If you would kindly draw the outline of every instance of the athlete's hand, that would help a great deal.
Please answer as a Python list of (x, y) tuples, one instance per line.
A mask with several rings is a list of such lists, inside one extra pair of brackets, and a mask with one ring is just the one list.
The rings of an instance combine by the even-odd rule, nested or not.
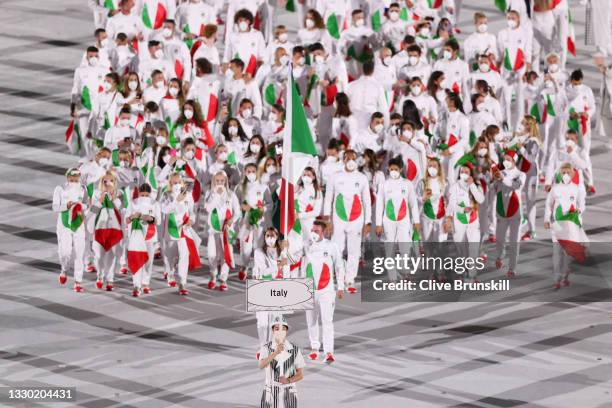
[(383, 232), (383, 227), (381, 226), (376, 226), (376, 230), (375, 231), (377, 236), (380, 237), (382, 236)]
[(337, 298), (339, 299), (343, 299), (344, 297), (344, 290), (338, 290), (337, 293)]
[(363, 228), (363, 235), (365, 236), (369, 234), (371, 230), (371, 224), (367, 223), (369, 224), (365, 224)]

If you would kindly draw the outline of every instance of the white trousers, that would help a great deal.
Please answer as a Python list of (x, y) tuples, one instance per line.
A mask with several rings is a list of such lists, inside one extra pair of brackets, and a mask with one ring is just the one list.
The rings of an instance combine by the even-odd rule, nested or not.
[(346, 275), (345, 280), (347, 284), (354, 284), (358, 272), (359, 260), (361, 253), (362, 231), (364, 222), (363, 214), (358, 218), (351, 222), (346, 222), (342, 220), (334, 213), (333, 220), (333, 233), (331, 239), (337, 246), (341, 255), (346, 248), (347, 253), (346, 262)]
[(496, 258), (501, 259), (504, 254), (506, 247), (506, 238), (508, 238), (508, 247), (507, 249), (509, 261), (509, 270), (515, 271), (519, 252), (519, 231), (521, 220), (521, 215), (518, 211), (513, 217), (509, 218), (498, 217), (497, 221), (496, 236), (497, 240), (496, 245)]
[(115, 271), (120, 254), (120, 246), (118, 245), (113, 246), (109, 251), (105, 251), (100, 245), (94, 242), (93, 249), (98, 280), (104, 281), (108, 283), (113, 283)]
[(322, 339), (324, 353), (334, 353), (334, 334), (333, 317), (335, 306), (335, 292), (332, 290), (327, 290), (323, 293), (315, 292), (314, 303), (314, 309), (306, 311), (306, 317), (311, 348), (314, 350), (319, 350), (321, 346), (321, 337)]
[(57, 229), (58, 249), (58, 255), (61, 267), (62, 274), (66, 274), (73, 270), (75, 282), (81, 282), (83, 275), (85, 258), (84, 260), (85, 246), (85, 226), (81, 225), (79, 229), (75, 232), (73, 232), (62, 225), (58, 225)]
[(146, 246), (148, 255), (148, 260), (146, 264), (136, 273), (132, 275), (133, 286), (137, 288), (141, 288), (142, 286), (147, 287), (150, 285), (150, 281), (152, 273), (154, 257), (155, 249), (157, 241), (145, 241)]
[(207, 245), (207, 253), (211, 274), (213, 281), (217, 281), (217, 279), (223, 282), (226, 282), (228, 278), (230, 268), (225, 261), (222, 243), (222, 233), (209, 233)]
[(168, 265), (169, 265), (168, 276), (168, 280), (174, 279), (175, 275), (175, 270), (178, 274), (179, 278), (179, 284), (184, 287), (187, 283), (187, 279), (189, 263), (189, 252), (185, 237), (177, 240), (166, 240), (165, 247)]

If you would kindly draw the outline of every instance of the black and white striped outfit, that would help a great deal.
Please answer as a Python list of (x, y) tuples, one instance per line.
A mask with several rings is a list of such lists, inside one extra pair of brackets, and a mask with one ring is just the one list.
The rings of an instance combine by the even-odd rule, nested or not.
[[(300, 349), (285, 339), (285, 350), (274, 359), (270, 363), (266, 368), (266, 381), (261, 400), (260, 408), (297, 408), (297, 389), (295, 383), (287, 384), (281, 384), (279, 378), (284, 375), (288, 379), (296, 374), (296, 370), (305, 366), (305, 362)], [(261, 347), (259, 359), (264, 360), (274, 351), (273, 342), (270, 342)]]

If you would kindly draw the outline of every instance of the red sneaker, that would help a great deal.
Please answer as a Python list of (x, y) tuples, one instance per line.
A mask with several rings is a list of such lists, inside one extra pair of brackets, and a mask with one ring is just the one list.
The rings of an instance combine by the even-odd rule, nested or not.
[(179, 295), (183, 296), (187, 296), (189, 293), (190, 292), (186, 289), (184, 288), (179, 290)]
[(526, 232), (521, 238), (521, 241), (529, 241), (531, 238), (531, 234), (530, 232)]
[(140, 290), (138, 289), (133, 289), (132, 294), (133, 297), (139, 297), (140, 295)]
[(357, 289), (353, 286), (349, 286), (347, 289), (347, 291), (351, 294), (353, 294), (357, 293)]
[(544, 174), (542, 174), (539, 176), (539, 180), (540, 184), (544, 184), (545, 182), (545, 178)]
[(260, 356), (260, 352), (258, 352), (260, 351), (256, 352), (256, 360), (259, 360)]
[(74, 286), (74, 291), (79, 293), (84, 292), (84, 290), (80, 283), (75, 283)]
[(243, 269), (241, 269), (238, 274), (238, 277), (240, 281), (242, 281), (246, 280), (247, 274), (245, 270)]
[(63, 285), (66, 283), (67, 279), (67, 275), (65, 274), (60, 274), (59, 277), (59, 282), (62, 286)]
[(496, 243), (497, 240), (495, 235), (489, 235), (489, 239), (488, 239), (490, 243)]
[(365, 261), (364, 259), (360, 259), (359, 262), (359, 267), (364, 267), (365, 265)]
[(561, 282), (557, 282), (554, 286), (553, 288), (554, 290), (558, 290), (561, 289)]
[(480, 257), (482, 261), (482, 262), (486, 264), (488, 260), (488, 255), (486, 254), (482, 254)]
[(176, 287), (176, 282), (172, 277), (171, 280), (168, 280), (168, 286), (172, 287)]
[(163, 279), (167, 281), (168, 279), (168, 274), (167, 272), (163, 272)]
[(151, 289), (148, 287), (144, 287), (143, 289), (143, 293), (145, 294), (149, 294), (151, 293)]
[(86, 268), (86, 272), (91, 273), (95, 273), (96, 271), (96, 270), (95, 266), (91, 263), (89, 263)]
[(514, 271), (510, 270), (508, 270), (506, 276), (509, 278), (514, 278), (516, 275)]
[(594, 186), (595, 185), (590, 185), (588, 188), (588, 193), (592, 195), (596, 194), (596, 190)]
[(496, 269), (501, 269), (503, 266), (503, 260), (501, 259), (496, 259), (495, 263)]
[(120, 269), (120, 273), (124, 275), (127, 274), (128, 270), (129, 269), (125, 266), (122, 266)]
[(114, 288), (112, 283), (107, 283), (106, 287), (106, 291), (113, 291), (113, 287)]
[(208, 289), (212, 290), (215, 289), (216, 285), (214, 280), (210, 279), (212, 280), (209, 280), (208, 285)]
[(568, 278), (566, 278), (562, 280), (563, 287), (564, 286), (569, 286), (570, 284), (570, 282)]
[(221, 283), (219, 287), (219, 290), (222, 291), (227, 291), (228, 289), (228, 287), (226, 283)]
[(97, 280), (96, 282), (96, 286), (98, 289), (102, 289), (103, 287), (103, 282), (101, 280)]
[(335, 359), (332, 353), (327, 353), (326, 357), (325, 362), (329, 363), (333, 363), (335, 360)]
[(161, 257), (161, 250), (160, 252), (159, 250), (155, 252), (154, 255), (154, 259), (160, 259)]
[(317, 360), (318, 358), (318, 352), (314, 351), (312, 351), (308, 356), (309, 359), (312, 360)]

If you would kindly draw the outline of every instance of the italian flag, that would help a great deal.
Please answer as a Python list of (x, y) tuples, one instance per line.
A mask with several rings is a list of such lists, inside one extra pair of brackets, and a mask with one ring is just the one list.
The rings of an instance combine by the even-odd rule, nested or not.
[[(316, 290), (321, 290), (326, 288), (332, 280), (331, 271), (329, 266), (327, 263), (323, 262), (321, 266), (321, 270), (319, 274), (319, 278), (316, 284)], [(306, 269), (306, 278), (315, 278), (314, 273), (314, 268), (313, 264), (309, 262)]]
[(170, 117), (169, 116), (165, 118), (165, 122), (168, 129), (169, 134), (168, 139), (168, 143), (171, 147), (175, 149), (179, 146), (180, 142), (176, 136), (175, 133), (176, 127), (176, 123), (173, 123)]
[(65, 142), (71, 154), (75, 154), (81, 151), (81, 143), (80, 130), (77, 122), (73, 119), (70, 123), (65, 133)]
[(287, 0), (285, 6), (285, 10), (290, 12), (294, 12), (296, 11), (295, 0)]
[(571, 13), (568, 9), (568, 28), (567, 47), (568, 51), (575, 57), (576, 55), (575, 34), (574, 26), (572, 20)]
[(88, 86), (86, 85), (82, 88), (81, 95), (81, 103), (82, 107), (90, 111), (92, 110), (92, 105), (91, 92)]
[(331, 37), (336, 39), (340, 39), (340, 28), (338, 23), (338, 19), (337, 14), (333, 13), (327, 18), (326, 22), (326, 26), (327, 30)]
[(198, 248), (201, 242), (200, 239), (192, 228), (183, 225), (190, 219), (187, 213), (183, 216), (181, 223), (177, 220), (176, 214), (172, 212), (167, 215), (166, 229), (170, 240), (176, 240), (185, 239), (188, 248), (189, 256), (189, 264), (188, 269), (190, 271), (201, 266), (201, 262), (199, 256)]
[(392, 199), (389, 199), (385, 207), (385, 213), (388, 219), (392, 221), (401, 221), (406, 218), (407, 212), (407, 203), (405, 198), (402, 198), (400, 205), (398, 210), (396, 210)]
[(164, 5), (157, 1), (157, 6), (155, 10), (155, 17), (152, 21), (151, 16), (147, 2), (145, 4), (142, 11), (142, 22), (145, 27), (156, 30), (162, 27), (163, 23), (166, 19), (167, 11)]
[(292, 74), (292, 67), (290, 63), (288, 67), (287, 92), (285, 110), (287, 115), (284, 129), (283, 140), (282, 167), (282, 175), (280, 195), (281, 210), (280, 231), (282, 235), (287, 235), (292, 229), (296, 219), (294, 199), (295, 186), (304, 169), (317, 154), (315, 145), (300, 96)]
[(273, 83), (269, 83), (266, 87), (264, 91), (264, 100), (267, 104), (272, 105), (282, 102), (280, 94), (277, 97), (277, 92)]
[(235, 151), (231, 151), (228, 155), (227, 162), (230, 165), (235, 165), (237, 164), (237, 160)]
[[(473, 208), (472, 209), (469, 213), (468, 213), (462, 212), (458, 212), (455, 214), (457, 219), (463, 224), (470, 224), (477, 220), (478, 215), (478, 211)], [(464, 202), (461, 202), (458, 206), (462, 208), (463, 209), (467, 208)], [(469, 214), (469, 218), (468, 219), (468, 214)]]
[(232, 238), (233, 232), (230, 227), (232, 216), (231, 209), (226, 208), (222, 218), (220, 215), (216, 207), (209, 215), (209, 224), (214, 231), (222, 234), (222, 242), (224, 261), (230, 268), (234, 268), (234, 263), (232, 247)]
[(506, 13), (506, 12), (508, 9), (508, 5), (506, 0), (494, 0), (494, 4), (498, 10), (499, 9), (502, 13)]
[(95, 224), (94, 241), (99, 245), (107, 252), (120, 242), (123, 238), (123, 233), (121, 223), (121, 216), (119, 210), (115, 208), (113, 202), (107, 194), (104, 197), (100, 211), (96, 217)]
[(472, 153), (465, 153), (455, 164), (455, 168), (466, 165), (469, 167), (472, 165), (477, 167), (477, 161), (475, 157)]
[(371, 22), (372, 30), (376, 32), (380, 31), (380, 30), (382, 26), (382, 13), (380, 9), (378, 9), (372, 14), (371, 18)]
[[(193, 39), (185, 39), (184, 41), (189, 49), (191, 50), (194, 44)], [(191, 32), (190, 28), (188, 24), (185, 24), (183, 27), (183, 33), (187, 34), (191, 34)], [(193, 53), (192, 56), (193, 58)]]
[(149, 258), (145, 240), (145, 232), (140, 219), (133, 219), (131, 223), (131, 228), (127, 252), (127, 264), (132, 274), (135, 274), (148, 262)]
[(427, 0), (427, 5), (428, 3), (429, 8), (434, 9), (440, 8), (444, 0)]
[(197, 178), (196, 172), (194, 171), (189, 163), (185, 163), (184, 169), (186, 176), (194, 180), (194, 184), (192, 192), (192, 197), (194, 201), (194, 203), (198, 203), (200, 199), (202, 189), (201, 188), (201, 184)]
[(218, 98), (217, 94), (213, 93), (210, 93), (209, 97), (207, 113), (206, 118), (206, 122), (210, 122), (216, 119), (218, 111)]
[(424, 202), (423, 207), (424, 214), (431, 220), (435, 220), (443, 218), (445, 215), (445, 206), (443, 197), (439, 197), (438, 201), (437, 210), (434, 210), (433, 205), (430, 198)]
[(154, 169), (155, 169), (155, 166), (151, 165), (152, 166), (147, 166), (146, 174), (145, 175), (146, 181), (151, 187), (154, 191), (158, 189), (158, 184)]
[(437, 145), (437, 148), (441, 150), (445, 150), (451, 147), (456, 144), (458, 140), (457, 136), (451, 133), (448, 137), (445, 143), (441, 143)]
[(356, 194), (352, 197), (352, 201), (349, 214), (347, 213), (347, 209), (345, 197), (341, 192), (336, 197), (334, 203), (335, 212), (338, 217), (343, 221), (347, 222), (351, 222), (359, 218), (362, 213), (362, 207), (361, 200), (358, 194)]
[(509, 218), (515, 215), (519, 211), (520, 207), (520, 202), (518, 194), (513, 190), (510, 196), (506, 205), (504, 205), (504, 199), (503, 195), (501, 191), (498, 191), (496, 198), (496, 211), (499, 217), (505, 218)]
[(84, 218), (82, 207), (81, 203), (74, 204), (71, 208), (61, 212), (61, 220), (64, 227), (72, 231), (72, 232), (76, 232), (83, 222)]
[(416, 164), (412, 159), (408, 159), (406, 165), (406, 178), (410, 181), (414, 181), (418, 173), (418, 168)]
[[(245, 66), (245, 73), (250, 74), (254, 79), (257, 69), (257, 59), (255, 55), (251, 54)], [(242, 59), (240, 55), (236, 53), (235, 58)]]
[(554, 221), (552, 226), (553, 240), (560, 244), (566, 254), (581, 263), (585, 261), (586, 257), (586, 250), (588, 239), (582, 226), (579, 214), (572, 204), (566, 213), (559, 204), (555, 210), (554, 217)]
[(104, 8), (108, 9), (110, 11), (116, 10), (117, 9), (115, 5), (113, 0), (105, 0), (104, 3)]
[(542, 116), (540, 113), (539, 105), (537, 101), (532, 105), (532, 106), (529, 111), (529, 114), (535, 118), (539, 124), (542, 124), (543, 123)]
[(178, 58), (177, 58), (174, 63), (174, 67), (176, 78), (180, 79), (182, 80), (184, 73), (184, 67), (181, 60)]
[(513, 62), (510, 56), (510, 51), (507, 47), (504, 51), (504, 57), (503, 64), (504, 68), (508, 71), (512, 71), (514, 72), (519, 70), (523, 67), (525, 63), (524, 51), (520, 48), (516, 49), (516, 54)]

